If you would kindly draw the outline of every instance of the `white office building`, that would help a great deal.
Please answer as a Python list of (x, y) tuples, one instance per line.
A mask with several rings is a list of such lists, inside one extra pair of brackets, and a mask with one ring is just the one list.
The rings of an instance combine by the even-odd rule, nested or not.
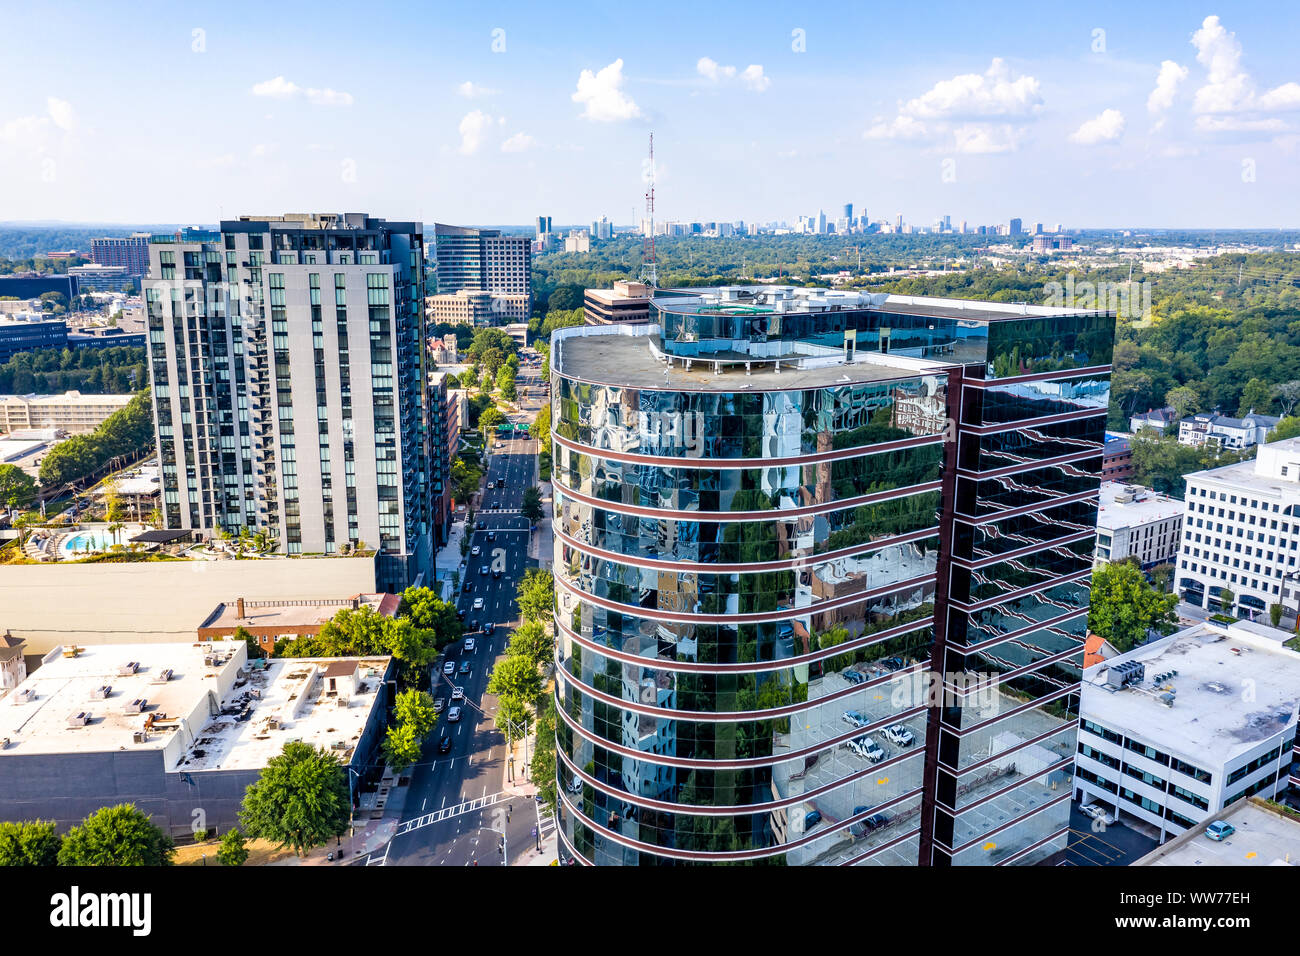
[(1207, 621), (1087, 668), (1084, 672), (1074, 787), (1083, 803), (1096, 803), (1121, 822), (1157, 831), (1161, 840), (1197, 826), (1234, 802), (1255, 795), (1271, 799), (1297, 782), (1292, 760), (1300, 698), (1300, 654), (1283, 646), (1290, 633), (1246, 621), (1223, 626)]
[[(1184, 600), (1197, 605), (1241, 615), (1266, 613), (1271, 604), (1282, 603), (1282, 585), (1287, 575), (1295, 572), (1300, 554), (1300, 439), (1290, 439), (1259, 446), (1255, 460), (1187, 474), (1182, 540), (1178, 563), (1177, 590)], [(1222, 591), (1226, 588), (1234, 597), (1228, 608), (1222, 608)]]
[(1097, 529), (1096, 562), (1103, 563), (1135, 557), (1144, 569), (1163, 563), (1175, 561), (1180, 548), (1184, 503), (1141, 486), (1108, 481), (1101, 484)]

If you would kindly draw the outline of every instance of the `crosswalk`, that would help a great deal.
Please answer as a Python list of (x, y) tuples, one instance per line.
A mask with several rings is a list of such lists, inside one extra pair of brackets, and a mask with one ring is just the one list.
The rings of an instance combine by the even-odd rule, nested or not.
[(510, 795), (503, 791), (473, 799), (451, 807), (446, 807), (400, 823), (393, 836), (400, 836), (444, 820), (470, 812), (488, 807), (503, 799), (507, 799)]
[(519, 509), (483, 509), (476, 512), (476, 515), (498, 514), (507, 515), (519, 515), (520, 513)]
[(547, 840), (556, 829), (557, 823), (554, 815), (549, 805), (538, 802), (534, 802), (537, 813), (537, 826), (540, 844), (545, 846)]

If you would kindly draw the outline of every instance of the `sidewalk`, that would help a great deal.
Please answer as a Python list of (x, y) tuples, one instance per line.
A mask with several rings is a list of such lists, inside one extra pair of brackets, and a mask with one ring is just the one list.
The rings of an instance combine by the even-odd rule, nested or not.
[[(332, 841), (329, 845), (316, 848), (302, 858), (294, 857), (268, 864), (275, 866), (292, 866), (301, 865), (334, 866), (355, 862), (369, 854), (382, 851), (392, 839), (399, 820), (395, 817), (376, 821), (357, 821), (358, 826), (352, 835), (343, 836), (340, 841)], [(335, 854), (332, 862), (328, 858), (329, 853)], [(364, 828), (359, 825), (363, 822), (367, 823)]]
[(464, 560), (460, 551), (460, 543), (464, 533), (464, 510), (460, 509), (453, 517), (448, 543), (437, 551), (435, 558), (435, 568), (434, 575), (436, 584), (431, 584), (442, 600), (454, 601), (456, 597), (452, 575), (460, 570), (463, 576), (462, 564)]
[[(539, 562), (539, 567), (546, 570), (551, 568), (554, 560), (553, 529), (553, 492), (550, 482), (537, 483), (542, 502), (543, 516), (538, 525), (538, 531), (530, 536), (528, 556)], [(538, 474), (535, 469), (534, 478)]]

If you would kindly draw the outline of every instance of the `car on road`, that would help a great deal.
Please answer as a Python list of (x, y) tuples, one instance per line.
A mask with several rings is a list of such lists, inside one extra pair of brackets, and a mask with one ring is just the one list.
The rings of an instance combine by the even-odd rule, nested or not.
[(473, 545), (470, 552), (471, 556), (477, 557), (482, 553), (480, 545)]
[(471, 593), (473, 590), (473, 582), (467, 579), (464, 584), (462, 588), (464, 593)]
[(475, 598), (471, 609), (475, 611), (482, 610), (484, 606), (484, 600), (481, 596)]
[(439, 739), (438, 750), (439, 753), (448, 753), (452, 747), (452, 738), (449, 733), (444, 732)]
[(1114, 824), (1114, 818), (1102, 807), (1095, 803), (1090, 803), (1080, 807), (1080, 811), (1089, 817), (1106, 825)]
[(469, 660), (462, 661), (458, 670), (458, 674), (461, 676), (467, 676), (471, 674), (472, 670), (472, 666)]
[(462, 708), (459, 706), (452, 706), (447, 712), (447, 716), (446, 718), (449, 723), (457, 722), (461, 719), (462, 713)]
[(451, 696), (451, 700), (464, 700), (464, 692), (462, 687), (458, 686), (453, 686)]
[(459, 620), (464, 620), (465, 616), (465, 612), (463, 608), (458, 608), (456, 613)]
[(455, 662), (451, 660), (447, 660), (443, 666), (443, 674), (450, 677), (455, 671)]
[(486, 528), (486, 524), (484, 520), (479, 520), (476, 524), (476, 530), (483, 530)]
[(467, 653), (473, 653), (476, 649), (476, 641), (474, 637), (469, 637), (464, 640), (464, 651)]
[(502, 573), (501, 569), (494, 568), (492, 572), (493, 579), (499, 579), (502, 577)]
[(503, 447), (503, 442), (499, 441), (497, 441), (494, 446), (494, 447), (499, 449)]
[(488, 543), (495, 542), (496, 538), (496, 531), (489, 531), (486, 536)]
[(484, 623), (483, 629), (485, 634), (492, 634), (494, 631), (496, 626), (494, 622), (489, 621)]
[(863, 727), (870, 723), (869, 719), (860, 712), (853, 710), (847, 710), (841, 716), (841, 720), (854, 726), (859, 727)]
[(1222, 841), (1235, 832), (1235, 827), (1224, 821), (1215, 821), (1208, 825), (1205, 832), (1207, 837), (1216, 841)]
[(488, 575), (490, 570), (487, 565), (481, 565), (480, 568), (480, 576), (484, 576)]
[(492, 491), (495, 487), (495, 481), (489, 481), (487, 484), (487, 489)]
[(477, 618), (473, 618), (469, 621), (468, 630), (471, 632), (477, 632), (479, 629), (479, 622)]
[(435, 713), (441, 713), (445, 708), (447, 703), (446, 698), (440, 697), (435, 699), (433, 704)]

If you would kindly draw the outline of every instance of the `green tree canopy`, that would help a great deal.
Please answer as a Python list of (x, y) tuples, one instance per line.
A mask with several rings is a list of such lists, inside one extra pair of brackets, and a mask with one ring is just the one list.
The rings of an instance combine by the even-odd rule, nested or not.
[(174, 844), (171, 838), (152, 822), (150, 818), (131, 803), (102, 808), (86, 818), (83, 823), (69, 830), (58, 852), (58, 864), (64, 866), (171, 866), (174, 853)]
[(53, 821), (0, 822), (0, 866), (53, 866), (57, 864), (62, 840)]
[(36, 481), (15, 464), (0, 464), (0, 508), (14, 507), (20, 509), (29, 507), (34, 503), (37, 487)]
[(521, 656), (532, 662), (535, 667), (539, 666), (552, 660), (554, 652), (554, 640), (540, 620), (526, 620), (517, 627), (512, 634), (506, 649), (506, 654)]
[(541, 496), (539, 489), (533, 485), (524, 490), (522, 498), (521, 515), (533, 523), (540, 521), (544, 515)]
[(521, 703), (531, 704), (541, 694), (542, 680), (536, 663), (523, 655), (509, 655), (499, 660), (493, 669), (488, 685), (488, 692), (501, 698), (504, 707), (505, 700), (512, 699)]
[(1093, 573), (1088, 624), (1089, 630), (1106, 640), (1123, 653), (1145, 641), (1148, 630), (1169, 634), (1178, 620), (1175, 610), (1178, 600), (1177, 595), (1161, 593), (1148, 583), (1137, 566), (1127, 560), (1100, 565)]
[(232, 828), (225, 833), (221, 839), (217, 854), (218, 863), (223, 866), (241, 866), (247, 859), (249, 854), (243, 834), (238, 828)]
[(529, 569), (525, 573), (518, 586), (517, 593), (517, 601), (522, 618), (526, 621), (548, 622), (553, 615), (555, 604), (553, 575), (549, 570)]
[(257, 782), (247, 787), (240, 816), (242, 829), (251, 836), (268, 840), (280, 846), (291, 848), (299, 855), (346, 831), (350, 815), (349, 792), (345, 769), (335, 755), (300, 742), (285, 744), (282, 754), (268, 761)]
[(452, 602), (442, 600), (432, 589), (425, 587), (410, 587), (403, 591), (399, 615), (407, 616), (418, 629), (434, 632), (437, 649), (441, 649), (461, 636), (462, 630), (455, 606)]

